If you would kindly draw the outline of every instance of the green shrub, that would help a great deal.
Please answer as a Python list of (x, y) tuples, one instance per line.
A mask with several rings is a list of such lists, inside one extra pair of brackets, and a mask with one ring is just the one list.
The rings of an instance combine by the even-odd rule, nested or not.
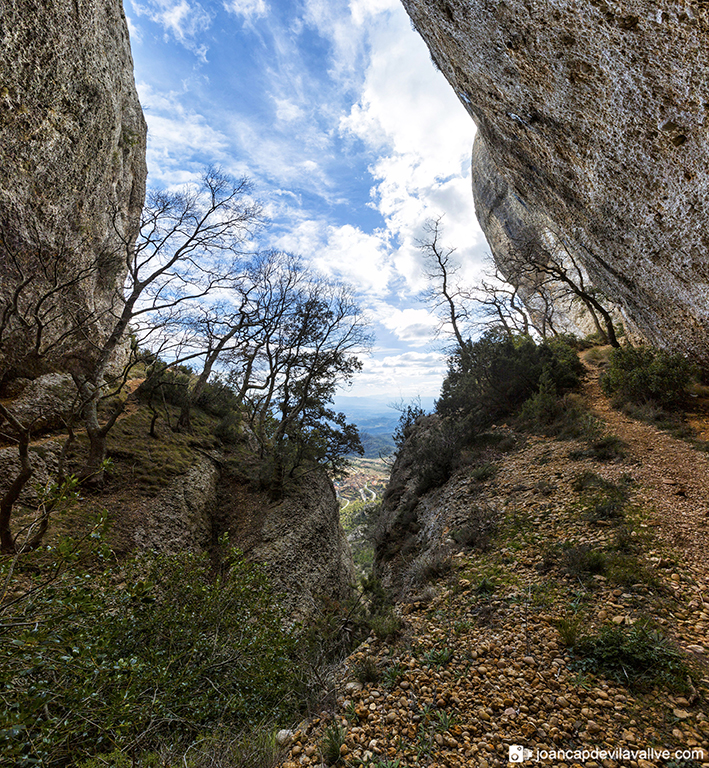
[(567, 545), (563, 550), (563, 564), (566, 571), (569, 575), (575, 578), (584, 577), (591, 575), (603, 575), (607, 567), (607, 562), (605, 554), (588, 544), (582, 544), (580, 545)]
[(196, 401), (195, 405), (212, 416), (223, 418), (237, 410), (239, 405), (237, 397), (232, 388), (219, 377), (213, 377), (205, 386)]
[(341, 759), (341, 747), (345, 742), (346, 732), (345, 728), (336, 723), (333, 723), (325, 728), (321, 743), (321, 753), (324, 760), (329, 766), (339, 765)]
[(214, 436), (224, 444), (229, 445), (235, 445), (245, 438), (244, 437), (241, 418), (238, 413), (231, 411), (222, 417), (214, 431)]
[(581, 626), (581, 617), (576, 615), (559, 619), (554, 622), (562, 641), (565, 646), (571, 648), (575, 646), (578, 640)]
[(625, 443), (618, 437), (614, 435), (606, 435), (597, 439), (591, 440), (586, 448), (570, 451), (569, 458), (576, 459), (588, 458), (603, 462), (625, 458)]
[(356, 663), (353, 669), (353, 673), (356, 679), (363, 685), (370, 683), (375, 683), (379, 682), (381, 675), (374, 658), (370, 656), (365, 656)]
[(467, 518), (463, 524), (452, 531), (451, 536), (458, 545), (481, 551), (486, 551), (490, 548), (492, 539), (497, 530), (499, 515), (491, 506), (474, 505), (469, 508)]
[(542, 375), (545, 370), (558, 393), (563, 393), (578, 386), (583, 372), (583, 367), (569, 339), (563, 337), (537, 344), (528, 336), (509, 336), (491, 330), (476, 342), (469, 342), (464, 349), (457, 351), (450, 361), (448, 374), (443, 384), (441, 396), (436, 405), (437, 412), (444, 416), (468, 416), (478, 431), (498, 419), (515, 411), (538, 389)]
[(377, 637), (384, 641), (388, 641), (397, 636), (401, 630), (402, 623), (400, 618), (391, 609), (385, 612), (373, 615), (369, 621), (372, 630)]
[(470, 473), (470, 477), (476, 481), (481, 483), (494, 478), (497, 474), (499, 469), (497, 465), (487, 462), (473, 468)]
[(433, 667), (440, 667), (445, 666), (453, 659), (454, 651), (450, 646), (438, 649), (431, 649), (424, 655), (423, 659), (426, 664)]
[[(34, 593), (0, 630), (0, 685), (5, 705), (0, 713), (0, 752), (16, 766), (60, 766), (129, 745), (135, 753), (147, 752), (163, 740), (189, 741), (207, 729), (222, 727), (242, 728), (271, 717), (291, 718), (299, 705), (299, 681), (293, 668), (298, 638), (285, 628), (265, 575), (233, 549), (215, 577), (208, 558), (189, 554), (149, 556), (133, 561), (125, 574), (105, 573), (102, 577), (77, 569)], [(117, 578), (126, 580), (121, 590), (114, 587)]]
[(590, 438), (596, 435), (599, 429), (598, 422), (591, 413), (586, 403), (577, 395), (570, 393), (560, 397), (548, 371), (545, 369), (540, 380), (538, 391), (523, 404), (518, 417), (518, 423), (521, 428), (532, 432), (562, 439)]
[(382, 682), (390, 690), (396, 687), (396, 686), (405, 675), (406, 669), (401, 664), (397, 662), (385, 668), (385, 669), (382, 675)]
[(673, 691), (687, 690), (688, 667), (680, 652), (662, 635), (645, 624), (638, 622), (629, 628), (622, 626), (604, 626), (598, 634), (584, 637), (577, 644), (575, 650), (579, 657), (575, 666), (581, 671), (590, 671), (603, 674), (619, 683), (641, 690), (657, 685), (662, 685)]
[(615, 405), (619, 406), (625, 403), (653, 403), (663, 408), (671, 409), (679, 407), (685, 402), (688, 384), (696, 372), (696, 367), (679, 354), (672, 354), (647, 347), (636, 347), (626, 346), (613, 350), (608, 367), (601, 378), (601, 385), (605, 394), (612, 397)]

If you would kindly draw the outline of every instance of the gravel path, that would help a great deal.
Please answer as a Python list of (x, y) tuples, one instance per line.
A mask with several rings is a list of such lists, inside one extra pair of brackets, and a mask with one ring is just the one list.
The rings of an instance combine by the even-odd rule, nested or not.
[[(450, 768), (508, 766), (510, 745), (531, 749), (531, 759), (561, 768), (709, 766), (709, 722), (707, 718), (709, 630), (709, 579), (707, 574), (709, 457), (685, 443), (609, 409), (593, 371), (585, 391), (593, 408), (628, 446), (625, 459), (602, 463), (578, 454), (586, 445), (529, 436), (518, 449), (500, 458), (498, 475), (471, 492), (471, 479), (463, 474), (450, 484), (451, 506), (490, 504), (500, 510), (500, 528), (489, 552), (452, 551), (449, 573), (419, 590), (419, 600), (398, 606), (403, 622), (402, 635), (387, 642), (371, 636), (344, 664), (336, 692), (336, 705), (298, 726), (281, 768), (329, 765), (322, 757), (323, 731), (337, 724), (345, 730), (339, 766)], [(584, 667), (577, 653), (564, 642), (605, 627), (630, 628), (649, 619), (692, 664), (686, 690), (674, 693), (659, 684), (638, 690)], [(600, 519), (592, 497), (579, 491), (578, 478), (585, 472), (631, 490), (624, 519)], [(573, 553), (600, 553), (607, 566), (593, 573), (574, 567)], [(365, 659), (375, 662), (380, 678), (376, 683), (361, 684), (357, 670)]]

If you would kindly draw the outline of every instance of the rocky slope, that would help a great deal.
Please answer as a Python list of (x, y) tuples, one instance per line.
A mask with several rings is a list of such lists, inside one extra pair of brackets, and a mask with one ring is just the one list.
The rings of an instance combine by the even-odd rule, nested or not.
[[(563, 768), (594, 765), (602, 768), (709, 765), (709, 721), (705, 712), (709, 689), (709, 571), (707, 564), (706, 486), (709, 481), (709, 459), (688, 444), (610, 409), (592, 372), (585, 391), (595, 411), (625, 443), (626, 456), (603, 462), (586, 454), (584, 444), (520, 435), (515, 448), (497, 458), (497, 474), (481, 481), (471, 468), (461, 469), (449, 483), (419, 500), (419, 529), (409, 553), (410, 588), (398, 605), (403, 624), (400, 636), (383, 640), (372, 635), (345, 664), (333, 705), (298, 727), (282, 767), (321, 766), (329, 732), (340, 726), (342, 765), (502, 768), (509, 764), (509, 748), (516, 745), (531, 750), (530, 760)], [(455, 534), (483, 508), (497, 510), (488, 543), (472, 540), (473, 548), (460, 545)], [(592, 653), (603, 636), (629, 640), (619, 668), (596, 666)], [(688, 676), (673, 683), (651, 676), (661, 669), (664, 652), (688, 662)], [(621, 508), (607, 507), (609, 489), (628, 491)], [(646, 680), (633, 678), (633, 663), (639, 661)], [(650, 657), (639, 651), (642, 637), (649, 641)]]
[[(64, 294), (54, 322), (43, 340), (45, 348), (65, 330), (67, 316), (99, 315), (109, 309), (117, 286), (122, 286), (124, 271), (120, 250), (121, 239), (134, 235), (144, 197), (146, 173), (145, 156), (146, 127), (135, 88), (127, 25), (120, 0), (60, 0), (50, 3), (33, 0), (9, 0), (0, 16), (0, 54), (5, 65), (0, 82), (0, 227), (3, 235), (0, 262), (6, 281), (0, 283), (0, 298), (5, 302), (15, 286), (29, 279), (20, 310), (32, 306), (33, 298), (52, 287), (58, 273), (60, 283), (89, 267), (90, 275)], [(4, 326), (0, 368), (33, 377), (39, 363), (19, 328)], [(52, 368), (68, 349), (59, 348), (40, 362), (43, 369)], [(8, 344), (8, 331), (15, 331)]]
[[(704, 224), (709, 194), (709, 144), (706, 127), (709, 92), (704, 74), (709, 64), (709, 51), (704, 43), (709, 25), (709, 9), (704, 2), (662, 0), (651, 5), (635, 0), (557, 0), (547, 3), (524, 0), (401, 0), (415, 25), (429, 46), (432, 56), (478, 125), (476, 154), (489, 158), (487, 177), (501, 176), (527, 223), (551, 233), (581, 257), (592, 281), (617, 302), (649, 341), (709, 363), (706, 253), (709, 240)], [(483, 205), (481, 220), (495, 249), (498, 240)], [(510, 235), (518, 224), (510, 219)]]

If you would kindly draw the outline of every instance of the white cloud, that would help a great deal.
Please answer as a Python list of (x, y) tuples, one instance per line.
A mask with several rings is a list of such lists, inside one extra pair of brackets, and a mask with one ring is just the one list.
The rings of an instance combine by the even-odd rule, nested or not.
[(352, 225), (333, 226), (322, 220), (307, 219), (301, 222), (289, 231), (274, 239), (275, 247), (302, 255), (321, 273), (352, 285), (364, 298), (367, 305), (372, 306), (373, 297), (381, 297), (387, 294), (394, 276), (385, 233), (378, 231), (367, 233)]
[(276, 116), (278, 120), (288, 123), (304, 119), (304, 111), (299, 105), (288, 99), (284, 98), (278, 98), (274, 97), (274, 101), (276, 105)]
[(208, 29), (211, 23), (212, 17), (198, 2), (189, 2), (189, 0), (149, 0), (144, 4), (134, 1), (132, 5), (136, 13), (147, 17), (152, 21), (161, 25), (165, 29), (165, 34), (173, 37), (186, 48), (194, 53), (201, 59), (206, 61), (207, 45), (199, 44), (196, 39), (198, 35)]
[(202, 153), (216, 162), (223, 158), (229, 147), (229, 140), (224, 134), (212, 127), (204, 116), (186, 107), (183, 102), (185, 94), (175, 93), (157, 93), (146, 82), (138, 82), (137, 87), (148, 125), (148, 144), (147, 157), (152, 181), (158, 179), (167, 184), (183, 183), (198, 176), (205, 163), (194, 162), (195, 155)]
[(340, 123), (342, 133), (358, 140), (377, 157), (369, 168), (376, 183), (373, 189), (374, 203), (385, 219), (392, 239), (398, 239), (399, 249), (395, 257), (396, 267), (406, 278), (412, 292), (422, 289), (420, 263), (422, 257), (415, 246), (425, 220), (445, 213), (444, 234), (446, 242), (460, 250), (470, 264), (480, 262), (484, 240), (475, 218), (470, 183), (470, 155), (475, 125), (442, 76), (431, 64), (424, 42), (404, 28), (409, 22), (403, 14), (390, 14), (385, 22), (373, 26), (370, 39), (371, 53), (360, 98)]
[(268, 12), (268, 8), (264, 0), (230, 0), (224, 3), (224, 7), (227, 11), (243, 17), (248, 22), (254, 19), (266, 16)]
[(414, 347), (419, 347), (431, 344), (438, 324), (438, 319), (425, 308), (410, 308), (402, 309), (391, 307), (387, 313), (385, 308), (381, 307), (382, 316), (379, 317), (380, 322), (400, 340)]
[(408, 400), (417, 396), (437, 396), (440, 391), (441, 382), (446, 372), (446, 365), (444, 357), (437, 353), (406, 352), (398, 355), (386, 355), (382, 357), (370, 357), (363, 360), (363, 369), (356, 378), (353, 387), (345, 393), (352, 396), (366, 396), (375, 393), (388, 393), (393, 403), (400, 399)]

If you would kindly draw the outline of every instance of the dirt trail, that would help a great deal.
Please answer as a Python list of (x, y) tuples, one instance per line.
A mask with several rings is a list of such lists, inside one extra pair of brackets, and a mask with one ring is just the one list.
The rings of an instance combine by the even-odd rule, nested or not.
[(653, 513), (649, 521), (662, 541), (685, 556), (687, 564), (706, 577), (709, 573), (709, 457), (687, 442), (677, 439), (654, 427), (632, 419), (611, 407), (608, 400), (601, 391), (599, 383), (599, 369), (589, 366), (585, 387), (585, 391), (593, 411), (606, 423), (608, 432), (621, 438), (628, 447), (628, 459), (634, 463), (631, 474), (639, 486), (634, 499)]

